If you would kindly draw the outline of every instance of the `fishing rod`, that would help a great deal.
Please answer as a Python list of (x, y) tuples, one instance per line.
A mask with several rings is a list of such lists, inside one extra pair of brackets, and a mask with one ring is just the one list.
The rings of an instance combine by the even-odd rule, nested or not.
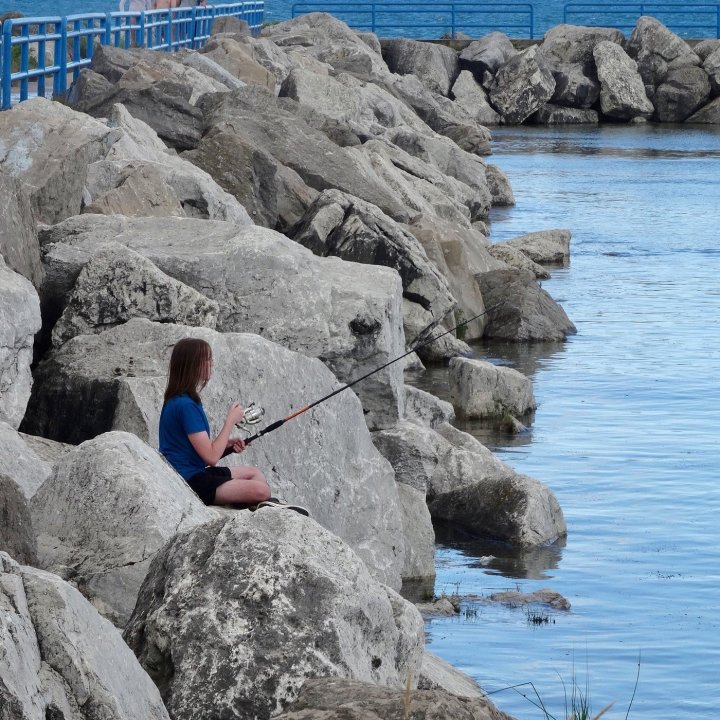
[[(350, 383), (339, 388), (283, 418), (272, 423), (265, 428), (250, 436), (244, 440), (246, 446), (252, 442), (272, 432), (291, 420), (305, 413), (318, 405), (343, 392), (378, 372), (403, 359), (414, 352), (428, 346), (443, 337), (449, 334), (500, 307), (504, 303), (497, 303), (484, 311), (456, 325), (430, 340), (418, 343), (405, 353), (368, 372)], [(248, 408), (250, 412), (244, 423), (253, 424), (259, 421), (264, 411), (253, 404)], [(422, 336), (429, 328), (425, 328), (418, 336)], [(225, 455), (233, 452), (230, 447)]]

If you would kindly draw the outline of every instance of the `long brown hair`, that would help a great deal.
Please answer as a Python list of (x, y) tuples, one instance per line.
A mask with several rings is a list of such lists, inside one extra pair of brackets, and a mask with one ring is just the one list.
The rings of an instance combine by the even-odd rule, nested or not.
[(205, 366), (212, 358), (212, 351), (210, 346), (205, 340), (194, 338), (186, 338), (177, 342), (173, 348), (170, 361), (167, 384), (164, 395), (164, 402), (178, 395), (187, 394), (196, 402), (200, 401), (198, 391), (204, 388), (209, 378), (205, 376)]

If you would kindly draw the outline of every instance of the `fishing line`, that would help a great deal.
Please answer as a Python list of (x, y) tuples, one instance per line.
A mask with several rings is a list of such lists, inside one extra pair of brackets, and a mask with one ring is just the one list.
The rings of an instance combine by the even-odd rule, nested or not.
[[(370, 371), (353, 381), (335, 390), (321, 398), (303, 407), (283, 418), (272, 423), (265, 428), (250, 436), (244, 440), (246, 446), (252, 442), (272, 432), (291, 420), (301, 415), (324, 402), (359, 383), (378, 372), (403, 359), (414, 352), (428, 346), (447, 335), (500, 307), (504, 303), (497, 303), (484, 311), (460, 323), (427, 341), (422, 341), (403, 354)], [(418, 336), (422, 336), (429, 328), (425, 328)], [(233, 452), (231, 447), (225, 454), (229, 454)]]

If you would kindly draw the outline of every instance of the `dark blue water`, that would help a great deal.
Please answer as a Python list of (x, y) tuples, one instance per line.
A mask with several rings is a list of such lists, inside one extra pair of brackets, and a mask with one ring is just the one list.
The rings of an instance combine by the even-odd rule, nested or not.
[[(563, 22), (565, 2), (561, 0), (538, 0), (532, 3), (506, 3), (502, 14), (494, 11), (482, 15), (457, 12), (457, 29), (473, 36), (480, 36), (496, 29), (506, 30), (512, 37), (529, 37), (530, 20), (527, 6), (532, 5), (534, 15), (532, 22), (534, 36), (539, 37), (550, 27)], [(688, 0), (668, 9), (668, 2), (644, 3), (644, 13), (655, 15), (684, 37), (716, 37), (719, 28), (718, 15), (720, 11), (717, 5), (709, 5), (701, 0)], [(375, 20), (386, 27), (378, 31), (381, 35), (426, 38), (437, 38), (451, 30), (450, 13), (438, 11), (408, 14), (404, 17), (399, 13), (379, 13)], [(115, 0), (0, 0), (0, 14), (9, 10), (17, 10), (28, 16), (51, 15), (66, 15), (75, 13), (116, 11), (119, 5)], [(607, 13), (610, 3), (597, 2), (593, 11), (584, 10), (568, 16), (567, 21), (576, 24), (611, 25), (629, 32), (634, 24), (640, 3), (624, 3), (632, 9)], [(266, 0), (266, 20), (278, 20), (292, 17), (295, 0)], [(330, 10), (345, 20), (367, 25), (371, 22), (370, 13), (350, 14), (338, 11), (338, 2)], [(503, 4), (478, 2), (477, 7), (487, 10), (493, 6), (496, 8)], [(318, 3), (304, 3), (299, 12), (318, 7)], [(693, 14), (682, 14), (683, 8), (694, 8)], [(516, 12), (509, 12), (513, 4), (519, 6)], [(392, 6), (393, 2), (385, 2), (386, 6)], [(700, 11), (702, 4), (706, 10)]]
[[(428, 623), (429, 648), (478, 679), (501, 708), (521, 719), (545, 719), (545, 715), (508, 686), (532, 682), (551, 713), (564, 720), (563, 680), (570, 689), (574, 672), (583, 690), (587, 681), (595, 713), (614, 700), (617, 704), (604, 718), (625, 718), (641, 653), (639, 686), (629, 718), (636, 720), (716, 720), (720, 715), (720, 346), (717, 328), (720, 311), (720, 132), (685, 128), (608, 126), (597, 129), (497, 129), (493, 161), (509, 174), (518, 206), (494, 212), (491, 238), (496, 241), (541, 228), (564, 227), (573, 230), (571, 265), (542, 284), (564, 306), (579, 332), (562, 346), (480, 347), (478, 352), (530, 375), (539, 405), (530, 435), (517, 441), (466, 426), (518, 471), (539, 478), (553, 489), (563, 507), (569, 531), (566, 546), (519, 554), (481, 544), (440, 538), (436, 593), (485, 594), (502, 588), (529, 591), (549, 586), (572, 601), (570, 613), (547, 611), (547, 623), (535, 624), (525, 611), (467, 602), (460, 617)], [(423, 385), (443, 395), (446, 379), (443, 370), (425, 377)]]

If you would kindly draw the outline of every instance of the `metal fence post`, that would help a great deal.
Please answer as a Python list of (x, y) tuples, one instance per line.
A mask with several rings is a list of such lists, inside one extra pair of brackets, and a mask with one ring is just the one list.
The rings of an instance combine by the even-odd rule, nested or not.
[(11, 84), (10, 79), (12, 68), (12, 20), (6, 20), (3, 26), (3, 38), (2, 51), (3, 55), (2, 64), (2, 109), (5, 110), (11, 108)]
[(376, 31), (376, 8), (375, 3), (371, 3), (371, 22), (372, 30), (371, 30), (374, 34)]
[(451, 6), (451, 38), (455, 41), (456, 33), (456, 7), (454, 3)]
[[(59, 67), (54, 77), (53, 88), (53, 94), (64, 94), (67, 90), (67, 20), (64, 16), (61, 20), (60, 29), (59, 52), (58, 49), (58, 41), (55, 42), (54, 51), (54, 64)], [(58, 63), (58, 53), (60, 58)]]

